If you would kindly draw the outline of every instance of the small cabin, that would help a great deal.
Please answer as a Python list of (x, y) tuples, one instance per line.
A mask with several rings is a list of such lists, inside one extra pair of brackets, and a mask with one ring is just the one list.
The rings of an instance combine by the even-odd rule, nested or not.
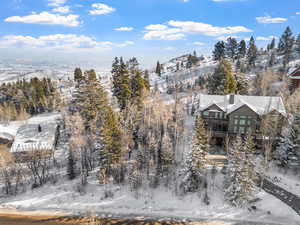
[(300, 67), (296, 69), (291, 72), (288, 76), (291, 81), (292, 89), (294, 90), (300, 87)]

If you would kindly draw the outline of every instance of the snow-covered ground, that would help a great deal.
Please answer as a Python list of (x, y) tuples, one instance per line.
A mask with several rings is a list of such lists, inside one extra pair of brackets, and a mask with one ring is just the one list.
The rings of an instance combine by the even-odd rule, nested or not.
[(300, 176), (299, 171), (297, 174), (296, 171), (286, 170), (281, 169), (274, 165), (271, 165), (271, 168), (268, 170), (267, 175), (273, 183), (290, 192), (298, 196), (300, 196)]
[[(82, 214), (91, 211), (106, 215), (142, 215), (156, 217), (162, 216), (165, 218), (169, 217), (202, 219), (239, 220), (263, 222), (274, 222), (286, 225), (294, 225), (299, 224), (299, 216), (291, 209), (279, 200), (268, 194), (262, 191), (257, 194), (257, 198), (263, 199), (254, 205), (258, 206), (256, 211), (250, 211), (247, 209), (241, 209), (233, 208), (224, 202), (222, 194), (217, 186), (208, 192), (211, 196), (211, 204), (208, 206), (201, 201), (198, 194), (193, 194), (182, 197), (178, 197), (172, 192), (162, 187), (155, 189), (146, 188), (137, 192), (131, 192), (127, 186), (121, 186), (111, 185), (106, 187), (98, 185), (94, 178), (90, 178), (84, 194), (78, 191), (78, 184), (79, 180), (71, 181), (60, 181), (56, 184), (48, 184), (43, 187), (27, 191), (26, 193), (13, 197), (1, 199), (1, 208), (14, 208), (28, 210), (56, 210)], [(112, 197), (105, 198), (105, 194), (108, 190), (114, 193)]]

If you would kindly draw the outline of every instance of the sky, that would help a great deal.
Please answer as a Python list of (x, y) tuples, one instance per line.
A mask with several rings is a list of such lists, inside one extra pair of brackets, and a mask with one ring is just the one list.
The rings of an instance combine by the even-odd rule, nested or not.
[(188, 53), (196, 50), (199, 55), (210, 55), (214, 45), (218, 40), (225, 40), (230, 36), (249, 41), (249, 37), (254, 36), (258, 46), (264, 46), (274, 37), (279, 38), (286, 27), (290, 26), (295, 36), (300, 33), (300, 0), (295, 0), (1, 0), (0, 17), (0, 58), (11, 58), (31, 60), (40, 60), (83, 63), (91, 62), (103, 67), (110, 67), (112, 60), (115, 56), (122, 56), (128, 58), (133, 56), (137, 57), (141, 64), (146, 67), (154, 66), (157, 60), (164, 61), (173, 57)]

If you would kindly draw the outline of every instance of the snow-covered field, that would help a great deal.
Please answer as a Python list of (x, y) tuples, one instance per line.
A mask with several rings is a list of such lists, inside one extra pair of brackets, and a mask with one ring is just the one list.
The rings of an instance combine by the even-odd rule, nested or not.
[[(133, 215), (137, 215), (155, 218), (165, 217), (166, 218), (172, 217), (184, 219), (184, 218), (201, 219), (215, 219), (227, 221), (245, 221), (277, 223), (285, 225), (297, 225), (299, 221), (299, 216), (294, 211), (279, 200), (268, 194), (262, 191), (255, 196), (261, 200), (254, 204), (257, 208), (257, 210), (242, 209), (234, 208), (224, 202), (220, 184), (220, 173), (216, 178), (215, 186), (210, 183), (208, 193), (210, 197), (210, 205), (204, 204), (200, 197), (202, 194), (192, 194), (182, 197), (175, 195), (175, 193), (164, 187), (160, 187), (156, 189), (152, 189), (145, 187), (137, 191), (132, 192), (127, 185), (118, 186), (114, 185), (102, 186), (97, 183), (96, 174), (94, 173), (88, 178), (88, 184), (85, 189), (79, 188), (80, 179), (69, 181), (65, 179), (59, 179), (56, 184), (47, 184), (43, 187), (31, 190), (17, 196), (1, 199), (0, 208), (15, 208), (21, 210), (53, 210), (75, 214), (82, 214), (90, 212), (95, 212), (99, 215), (105, 216), (110, 215), (116, 216), (121, 215), (129, 216)], [(110, 197), (104, 197), (109, 193)]]

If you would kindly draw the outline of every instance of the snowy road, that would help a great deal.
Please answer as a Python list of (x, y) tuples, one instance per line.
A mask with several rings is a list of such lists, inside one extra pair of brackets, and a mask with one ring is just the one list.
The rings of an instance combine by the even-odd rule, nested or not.
[(300, 197), (293, 194), (278, 186), (266, 179), (264, 179), (262, 188), (268, 193), (271, 194), (279, 199), (283, 202), (285, 203), (295, 210), (299, 215), (299, 222), (300, 220)]

